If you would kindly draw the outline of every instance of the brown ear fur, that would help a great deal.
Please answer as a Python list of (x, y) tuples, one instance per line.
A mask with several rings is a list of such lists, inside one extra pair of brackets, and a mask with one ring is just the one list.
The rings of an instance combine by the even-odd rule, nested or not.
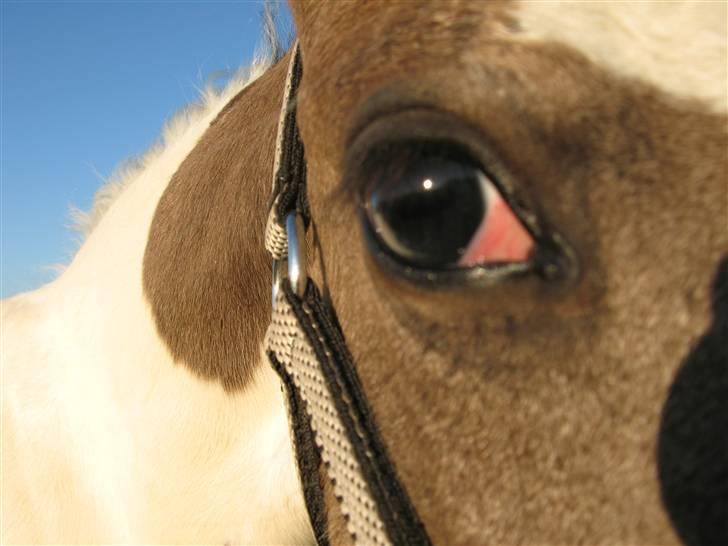
[(220, 382), (228, 391), (246, 386), (260, 358), (259, 350), (264, 334), (269, 305), (270, 262), (264, 247), (264, 234), (272, 172), (276, 132), (288, 56), (245, 89), (224, 108), (171, 180), (158, 205), (151, 228), (144, 260), (143, 283), (159, 332), (175, 359), (202, 377)]

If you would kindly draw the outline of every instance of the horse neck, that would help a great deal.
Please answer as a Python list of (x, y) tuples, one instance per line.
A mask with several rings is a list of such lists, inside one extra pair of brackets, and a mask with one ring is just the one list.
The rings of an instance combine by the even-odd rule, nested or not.
[[(11, 325), (7, 340), (33, 349), (3, 349), (21, 358), (4, 358), (7, 374), (17, 388), (18, 406), (29, 407), (32, 398), (44, 414), (39, 422), (25, 427), (23, 412), (8, 412), (14, 431), (26, 431), (21, 443), (32, 446), (26, 457), (40, 468), (52, 464), (66, 489), (75, 493), (78, 503), (43, 496), (41, 482), (17, 485), (42, 506), (64, 507), (47, 510), (51, 519), (33, 522), (34, 535), (54, 540), (175, 542), (182, 541), (255, 542), (273, 537), (304, 542), (308, 536), (290, 445), (285, 410), (278, 380), (268, 366), (259, 366), (245, 392), (227, 393), (218, 382), (204, 380), (177, 362), (160, 336), (143, 285), (145, 249), (157, 206), (175, 173), (197, 146), (232, 95), (227, 92), (207, 105), (201, 114), (159, 152), (147, 158), (144, 168), (124, 188), (87, 238), (70, 265), (56, 281), (38, 291), (13, 299), (5, 307)], [(249, 189), (252, 200), (264, 202), (270, 188), (268, 182)], [(42, 450), (49, 445), (63, 446), (55, 458)], [(256, 508), (241, 500), (241, 492), (256, 498)], [(260, 151), (259, 161), (272, 161), (272, 152)], [(54, 528), (59, 521), (70, 528)], [(244, 246), (254, 241), (236, 241)]]

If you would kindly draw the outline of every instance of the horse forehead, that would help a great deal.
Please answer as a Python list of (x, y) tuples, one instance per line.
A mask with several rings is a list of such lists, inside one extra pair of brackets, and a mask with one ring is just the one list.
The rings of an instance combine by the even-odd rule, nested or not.
[(591, 60), (617, 74), (646, 81), (669, 93), (705, 100), (714, 111), (725, 111), (728, 107), (728, 66), (726, 62), (728, 43), (728, 2), (573, 2), (524, 0), (515, 3), (513, 15), (518, 23), (518, 30), (511, 35), (516, 39), (530, 41), (556, 41), (580, 51)]
[[(297, 12), (306, 75), (299, 96), (299, 120), (304, 138), (310, 140), (309, 159), (316, 161), (316, 156), (338, 162), (364, 101), (391, 85), (412, 88), (426, 101), (464, 117), (458, 106), (465, 100), (475, 102), (496, 85), (513, 105), (531, 108), (537, 116), (572, 117), (576, 111), (597, 111), (596, 101), (616, 103), (609, 90), (619, 86), (627, 95), (654, 90), (676, 109), (724, 116), (728, 108), (727, 2), (561, 2), (520, 0), (469, 2), (434, 2), (425, 10), (405, 1), (384, 4), (334, 3), (305, 4), (308, 9)], [(565, 71), (576, 79), (561, 93), (551, 96), (548, 87), (557, 86)], [(537, 93), (528, 100), (515, 95), (513, 87), (526, 84)], [(649, 115), (651, 99), (641, 105), (625, 106), (625, 110), (638, 110), (645, 116)], [(568, 97), (579, 98), (581, 105), (565, 106)]]

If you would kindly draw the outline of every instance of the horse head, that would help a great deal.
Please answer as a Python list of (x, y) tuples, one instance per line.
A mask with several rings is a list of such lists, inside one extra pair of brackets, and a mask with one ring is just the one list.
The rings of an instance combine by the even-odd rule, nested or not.
[[(710, 17), (725, 31), (725, 4), (712, 14), (685, 6), (582, 4), (557, 7), (540, 3), (452, 2), (422, 8), (412, 4), (292, 4), (301, 46), (303, 77), (298, 97), (298, 118), (308, 165), (308, 193), (324, 269), (316, 277), (328, 290), (384, 443), (433, 543), (666, 542), (678, 537), (695, 544), (728, 536), (726, 525), (726, 397), (726, 254), (728, 250), (725, 79), (711, 63), (725, 55), (725, 46), (690, 59), (680, 33), (710, 41), (700, 29)], [(549, 267), (498, 273), (495, 262), (523, 262), (525, 249), (536, 262), (542, 252)], [(467, 264), (462, 259), (477, 244), (486, 246)], [(489, 229), (493, 238), (512, 238), (503, 248), (487, 241)], [(425, 187), (431, 179), (443, 189)]]

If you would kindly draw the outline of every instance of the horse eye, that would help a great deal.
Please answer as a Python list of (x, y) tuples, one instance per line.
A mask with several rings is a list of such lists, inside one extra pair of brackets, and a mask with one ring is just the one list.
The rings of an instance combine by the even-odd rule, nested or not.
[(374, 168), (367, 170), (372, 174), (364, 196), (364, 206), (367, 223), (384, 249), (404, 264), (430, 270), (459, 269), (482, 265), (527, 262), (534, 251), (534, 240), (505, 201), (487, 173), (465, 153), (422, 144), (412, 145), (387, 146), (367, 162)]

